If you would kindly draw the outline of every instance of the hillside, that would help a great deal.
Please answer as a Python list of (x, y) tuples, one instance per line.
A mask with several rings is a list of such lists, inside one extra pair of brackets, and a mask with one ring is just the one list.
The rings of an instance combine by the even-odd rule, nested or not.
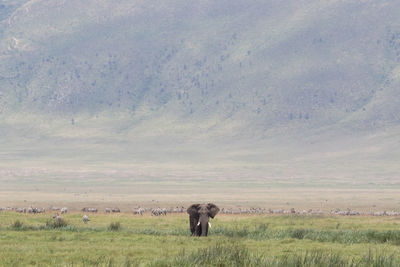
[(0, 158), (3, 166), (14, 168), (22, 161), (27, 166), (54, 164), (132, 164), (149, 163), (157, 165), (198, 166), (228, 170), (239, 168), (259, 176), (318, 176), (330, 171), (329, 177), (397, 177), (396, 164), (399, 158), (400, 104), (400, 3), (392, 1), (213, 1), (148, 1), (6, 0), (0, 2), (0, 142), (2, 148)]

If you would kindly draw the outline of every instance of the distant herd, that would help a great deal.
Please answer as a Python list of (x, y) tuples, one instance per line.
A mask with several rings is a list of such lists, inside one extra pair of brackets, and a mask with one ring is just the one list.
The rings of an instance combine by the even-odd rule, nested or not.
[[(400, 212), (394, 211), (374, 211), (366, 212), (347, 209), (343, 210), (339, 209), (332, 210), (328, 213), (318, 209), (316, 210), (311, 209), (305, 210), (297, 210), (293, 208), (289, 209), (276, 209), (254, 208), (222, 208), (220, 211), (221, 214), (287, 214), (310, 215), (324, 215), (326, 214), (348, 216), (400, 216)], [(148, 212), (153, 216), (166, 216), (167, 214), (178, 213), (184, 213), (187, 211), (183, 206), (170, 208), (144, 208), (139, 206), (132, 209), (131, 212), (135, 215), (142, 215)], [(46, 208), (32, 207), (24, 207), (20, 208), (16, 207), (0, 207), (0, 211), (14, 211), (20, 213), (38, 214), (46, 212)], [(50, 207), (47, 211), (64, 214), (68, 212), (68, 207)], [(89, 207), (85, 207), (80, 210), (85, 213), (95, 213), (99, 212), (99, 208)], [(117, 207), (112, 208), (105, 208), (104, 213), (119, 213), (122, 211)]]

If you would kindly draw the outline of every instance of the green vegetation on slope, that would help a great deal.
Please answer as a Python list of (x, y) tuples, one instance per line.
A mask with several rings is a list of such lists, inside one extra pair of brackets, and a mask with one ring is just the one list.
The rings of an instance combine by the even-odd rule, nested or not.
[(218, 122), (220, 129), (225, 131), (236, 126), (243, 132), (251, 125), (251, 130), (261, 132), (285, 125), (305, 124), (310, 127), (319, 127), (345, 121), (356, 123), (358, 127), (370, 129), (371, 124), (389, 125), (397, 122), (398, 107), (392, 100), (397, 95), (399, 54), (398, 3), (378, 5), (374, 3), (310, 1), (304, 4), (292, 0), (282, 4), (271, 1), (257, 1), (250, 4), (243, 0), (233, 3), (226, 1), (200, 3), (196, 1), (157, 1), (156, 5), (141, 1), (74, 1), (55, 3), (44, 1), (7, 1), (1, 5), (0, 46), (2, 57), (0, 65), (0, 111), (8, 114), (23, 112), (28, 113), (68, 115), (70, 124), (74, 124), (72, 117), (87, 113), (94, 117), (105, 112), (123, 113), (130, 117), (133, 124), (146, 120), (170, 119), (205, 124), (210, 120)]
[(247, 170), (244, 180), (260, 172), (266, 177), (317, 177), (329, 173), (329, 179), (343, 177), (352, 180), (368, 176), (374, 178), (397, 177), (396, 168), (399, 156), (399, 85), (400, 39), (398, 3), (361, 3), (355, 0), (343, 2), (327, 1), (286, 1), (282, 3), (274, 1), (210, 1), (206, 2), (173, 0), (141, 1), (70, 0), (66, 1), (8, 1), (0, 1), (0, 160), (1, 168), (11, 169), (41, 167), (60, 165), (72, 169), (78, 165), (99, 167), (115, 164), (147, 163), (154, 168), (161, 164), (196, 166), (205, 173), (220, 170), (221, 175), (229, 176), (233, 165)]

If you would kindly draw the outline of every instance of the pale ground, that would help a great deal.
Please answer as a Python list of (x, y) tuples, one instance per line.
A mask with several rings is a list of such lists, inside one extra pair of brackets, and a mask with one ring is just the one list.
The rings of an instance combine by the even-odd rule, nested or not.
[(149, 207), (171, 207), (182, 206), (186, 207), (190, 204), (201, 202), (212, 202), (221, 207), (249, 207), (295, 209), (320, 209), (326, 212), (338, 208), (343, 210), (348, 208), (360, 211), (376, 211), (391, 210), (400, 211), (400, 181), (395, 174), (390, 176), (376, 175), (362, 168), (362, 172), (371, 176), (366, 178), (366, 175), (340, 176), (332, 172), (318, 174), (313, 170), (297, 168), (292, 169), (276, 167), (279, 172), (272, 172), (273, 168), (220, 168), (215, 167), (206, 169), (190, 165), (182, 166), (167, 165), (163, 166), (148, 164), (104, 166), (100, 164), (81, 166), (66, 163), (60, 164), (37, 164), (13, 161), (6, 163), (0, 163), (0, 206), (27, 207), (31, 205), (36, 207), (65, 206), (73, 210), (79, 210), (83, 207), (98, 207), (101, 211), (106, 207), (118, 207), (123, 211), (129, 211), (136, 206)]
[(82, 193), (62, 192), (58, 193), (34, 191), (0, 191), (0, 207), (10, 206), (17, 207), (24, 207), (32, 205), (37, 207), (64, 206), (68, 207), (72, 210), (79, 210), (83, 207), (96, 207), (101, 210), (107, 207), (118, 207), (123, 211), (129, 211), (133, 208), (139, 205), (143, 207), (165, 207), (186, 206), (192, 203), (201, 202), (212, 202), (217, 204), (221, 207), (246, 207), (279, 208), (289, 209), (293, 207), (299, 210), (306, 209), (320, 209), (326, 211), (337, 208), (344, 209), (348, 208), (363, 211), (371, 211), (394, 210), (400, 211), (400, 190), (347, 189), (291, 188), (290, 189), (276, 188), (267, 190), (247, 189), (243, 190), (236, 188), (217, 193), (203, 194), (199, 192), (189, 193), (176, 193), (171, 192), (166, 194), (151, 192), (143, 192), (127, 194), (109, 193), (98, 193), (94, 192), (86, 193)]

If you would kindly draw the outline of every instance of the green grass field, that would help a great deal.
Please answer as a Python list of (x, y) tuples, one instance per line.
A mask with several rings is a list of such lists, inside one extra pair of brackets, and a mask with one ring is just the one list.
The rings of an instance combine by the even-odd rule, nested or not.
[[(91, 214), (89, 224), (82, 223), (82, 213), (74, 213), (63, 216), (68, 226), (58, 228), (50, 223), (51, 217), (49, 213), (42, 215), (28, 215), (9, 212), (0, 212), (0, 266), (186, 266), (370, 266), (398, 266), (400, 262), (400, 219), (391, 217), (325, 217), (302, 216), (219, 215), (213, 220), (209, 236), (205, 238), (190, 237), (187, 214), (169, 215), (165, 217), (137, 216), (129, 214)], [(114, 229), (110, 228), (110, 223), (114, 223)]]

